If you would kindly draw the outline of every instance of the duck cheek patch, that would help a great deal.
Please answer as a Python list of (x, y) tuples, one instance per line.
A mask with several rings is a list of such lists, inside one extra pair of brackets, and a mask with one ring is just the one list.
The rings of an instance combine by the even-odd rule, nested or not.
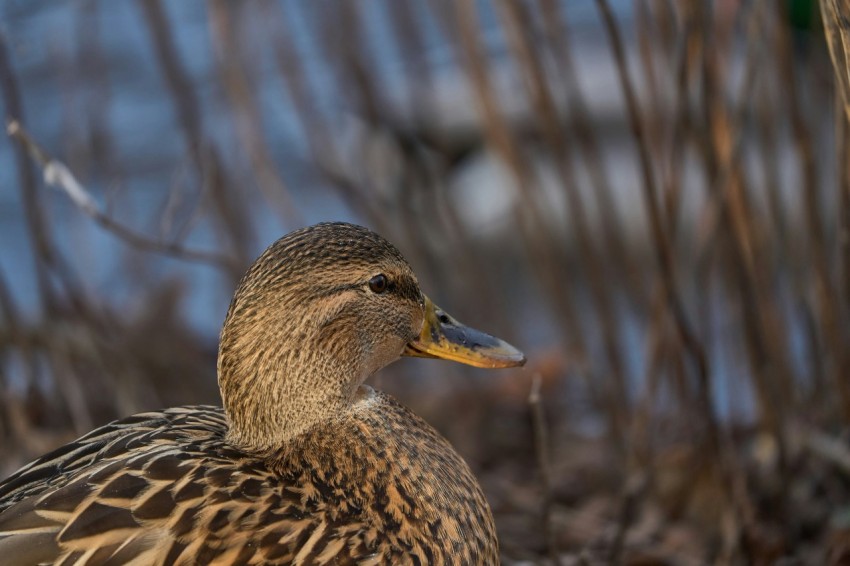
[[(413, 317), (404, 315), (406, 316), (400, 316), (394, 320), (391, 328), (389, 329), (393, 336), (399, 339), (404, 345), (418, 335), (418, 331)], [(421, 323), (419, 327), (421, 329)]]

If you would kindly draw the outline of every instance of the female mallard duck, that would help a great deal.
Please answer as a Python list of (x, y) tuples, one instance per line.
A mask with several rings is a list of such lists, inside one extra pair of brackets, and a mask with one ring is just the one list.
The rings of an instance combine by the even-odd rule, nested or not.
[(230, 306), (221, 335), (217, 372), (224, 408), (197, 406), (140, 414), (107, 425), (31, 463), (0, 484), (0, 554), (3, 564), (327, 564), (497, 564), (498, 548), (492, 516), (478, 484), (463, 460), (433, 428), (388, 396), (362, 385), (367, 377), (403, 355), (445, 358), (486, 368), (522, 365), (524, 356), (504, 341), (465, 327), (441, 311), (422, 294), (412, 270), (394, 246), (367, 229), (344, 223), (325, 223), (291, 233), (267, 248), (241, 281)]

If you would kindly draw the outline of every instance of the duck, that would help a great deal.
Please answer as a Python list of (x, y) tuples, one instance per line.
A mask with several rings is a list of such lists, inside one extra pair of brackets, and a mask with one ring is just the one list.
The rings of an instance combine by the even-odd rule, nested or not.
[(522, 352), (505, 341), (459, 323), (422, 293), (412, 268), (395, 246), (368, 228), (333, 221), (297, 230), (279, 239), (261, 254), (237, 285), (220, 334), (217, 367), (222, 406), (184, 406), (138, 414), (107, 424), (27, 465), (0, 483), (0, 555), (5, 565), (212, 564), (343, 565), (499, 564), (499, 547), (492, 513), (479, 484), (465, 461), (435, 429), (390, 396), (363, 383), (369, 376), (403, 356), (439, 358), (484, 368), (520, 367), (526, 360)]

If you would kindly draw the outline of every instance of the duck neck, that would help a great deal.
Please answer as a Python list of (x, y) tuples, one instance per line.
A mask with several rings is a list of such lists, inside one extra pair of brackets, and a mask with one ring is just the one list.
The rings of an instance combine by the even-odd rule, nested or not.
[(219, 382), (226, 414), (230, 425), (226, 440), (233, 445), (250, 452), (268, 452), (278, 450), (306, 431), (345, 412), (352, 402), (358, 385), (366, 377), (357, 375), (357, 363), (344, 363), (335, 352), (317, 348), (293, 348), (282, 351), (273, 347), (257, 347), (246, 356), (244, 350), (239, 357), (231, 360), (223, 340), (219, 358)]

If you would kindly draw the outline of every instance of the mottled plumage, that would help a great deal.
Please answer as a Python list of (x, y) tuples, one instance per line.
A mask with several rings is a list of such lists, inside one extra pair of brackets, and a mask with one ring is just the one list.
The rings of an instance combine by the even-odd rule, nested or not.
[[(479, 365), (506, 366), (522, 363), (521, 355), (502, 342), (463, 327), (442, 313), (438, 325), (433, 305), (421, 294), (412, 271), (396, 249), (369, 230), (346, 224), (324, 224), (293, 233), (271, 246), (249, 270), (236, 293), (223, 328), (218, 373), (225, 407), (193, 406), (141, 414), (106, 425), (26, 466), (0, 484), (0, 561), (4, 564), (401, 564), (498, 564), (498, 546), (490, 510), (472, 473), (450, 445), (429, 425), (389, 397), (361, 384), (367, 376), (403, 354), (442, 356)], [(463, 344), (445, 341), (440, 325), (463, 334)], [(383, 275), (391, 283), (378, 293), (372, 278)]]

